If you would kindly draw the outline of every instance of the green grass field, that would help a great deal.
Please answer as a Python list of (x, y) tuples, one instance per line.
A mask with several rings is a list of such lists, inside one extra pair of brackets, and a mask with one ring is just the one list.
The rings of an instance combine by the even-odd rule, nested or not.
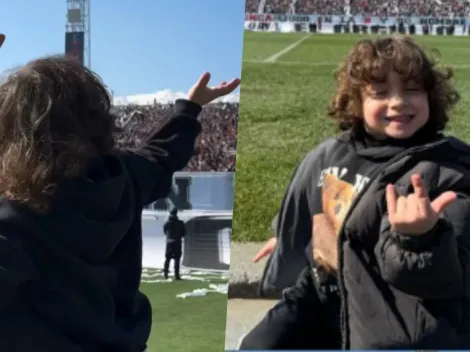
[[(305, 34), (255, 33), (246, 31), (244, 41), (242, 79), (238, 133), (233, 235), (233, 241), (262, 241), (268, 237), (271, 220), (279, 205), (294, 168), (303, 156), (320, 142), (334, 133), (333, 125), (325, 118), (326, 108), (334, 92), (333, 73), (339, 61), (363, 35), (311, 35), (294, 48), (272, 62), (275, 55), (300, 40)], [(462, 95), (462, 99), (454, 113), (448, 132), (470, 142), (470, 126), (468, 113), (470, 105), (470, 37), (415, 37), (424, 47), (438, 49), (441, 55), (440, 63), (455, 66), (455, 82)]]
[(217, 275), (199, 276), (207, 280), (206, 282), (188, 280), (176, 282), (157, 282), (164, 279), (160, 271), (154, 269), (144, 273), (141, 289), (151, 300), (153, 309), (153, 321), (152, 332), (148, 344), (148, 351), (200, 352), (198, 351), (217, 352), (223, 351), (225, 344), (225, 336), (227, 295), (219, 293), (209, 293), (205, 296), (197, 297), (177, 298), (177, 295), (198, 289), (209, 288), (209, 284), (227, 284), (228, 280)]

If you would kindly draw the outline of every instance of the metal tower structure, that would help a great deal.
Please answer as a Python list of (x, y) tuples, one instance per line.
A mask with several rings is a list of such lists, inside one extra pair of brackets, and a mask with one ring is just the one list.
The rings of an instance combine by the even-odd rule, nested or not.
[[(91, 69), (91, 33), (90, 0), (66, 0), (67, 4), (66, 23), (66, 33), (73, 33), (77, 34), (77, 38), (82, 38), (82, 32), (83, 34), (83, 43), (78, 43), (79, 49), (83, 53), (76, 53), (83, 57), (83, 64)], [(67, 46), (67, 38), (66, 40), (66, 48)]]

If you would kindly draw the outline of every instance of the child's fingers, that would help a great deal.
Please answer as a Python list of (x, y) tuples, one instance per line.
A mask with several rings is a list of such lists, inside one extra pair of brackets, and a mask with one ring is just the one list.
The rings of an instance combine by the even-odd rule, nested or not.
[(411, 182), (413, 186), (414, 192), (417, 198), (427, 198), (428, 196), (428, 194), (426, 190), (423, 185), (421, 178), (419, 175), (414, 174), (414, 175), (411, 176)]
[(447, 206), (457, 199), (457, 197), (456, 193), (451, 191), (447, 191), (438, 196), (431, 204), (431, 208), (433, 209), (436, 214), (438, 214), (442, 213)]
[(387, 209), (389, 216), (392, 215), (396, 213), (397, 205), (397, 196), (396, 194), (394, 185), (389, 184), (386, 188), (386, 197)]
[(259, 251), (258, 252), (252, 260), (252, 261), (256, 263), (257, 262), (263, 258), (271, 254), (274, 250), (276, 246), (277, 241), (276, 238), (271, 238), (273, 239), (268, 240), (261, 250)]
[(255, 264), (263, 258), (270, 254), (269, 251), (269, 249), (265, 247), (263, 247), (253, 258), (252, 260)]
[(235, 78), (230, 81), (230, 82), (213, 87), (212, 90), (215, 96), (218, 97), (224, 96), (233, 92), (240, 84), (240, 79), (236, 78)]
[(195, 86), (198, 87), (207, 87), (208, 84), (211, 78), (211, 74), (208, 72), (204, 72), (200, 77)]

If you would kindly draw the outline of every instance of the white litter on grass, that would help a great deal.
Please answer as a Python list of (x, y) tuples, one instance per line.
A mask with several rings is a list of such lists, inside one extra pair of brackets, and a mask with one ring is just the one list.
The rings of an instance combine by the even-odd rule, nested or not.
[(199, 271), (185, 270), (187, 271), (182, 271), (183, 275), (185, 273), (189, 274), (193, 276), (203, 276), (206, 278), (224, 279), (228, 279), (228, 274), (223, 272), (217, 271), (209, 271), (211, 270), (203, 271)]
[[(177, 298), (184, 299), (188, 297), (199, 297), (207, 295), (209, 293), (213, 293), (228, 294), (228, 284), (211, 284), (210, 282), (214, 280), (220, 281), (221, 280), (228, 280), (228, 273), (212, 271), (191, 270), (186, 268), (181, 268), (181, 276), (184, 281), (196, 281), (209, 283), (209, 288), (204, 288), (196, 289), (191, 292), (188, 292), (176, 295)], [(174, 281), (174, 273), (170, 271), (168, 279), (164, 279), (164, 274), (162, 269), (145, 268), (142, 270), (141, 281), (145, 283), (172, 283)]]
[(186, 299), (184, 298), (191, 297), (199, 297), (207, 295), (209, 293), (216, 293), (227, 294), (228, 292), (228, 284), (210, 284), (208, 289), (196, 289), (191, 292), (188, 292), (176, 295), (177, 298)]
[(191, 272), (193, 271), (190, 272), (187, 274), (193, 276), (191, 277), (203, 276), (204, 279), (206, 279), (206, 281), (215, 280), (228, 280), (229, 278), (228, 274), (217, 272)]
[(207, 278), (200, 277), (187, 275), (182, 275), (182, 279), (186, 281), (197, 281), (206, 282), (211, 281)]
[[(190, 281), (210, 282), (214, 280), (228, 280), (228, 276), (226, 273), (210, 271), (194, 271), (187, 269), (181, 268), (181, 276), (183, 280)], [(170, 278), (164, 279), (164, 274), (162, 269), (155, 269), (145, 268), (142, 270), (141, 281), (145, 283), (168, 283), (173, 282), (174, 273), (171, 270), (169, 273)]]
[(162, 279), (150, 280), (146, 280), (142, 282), (149, 283), (168, 283), (173, 282), (173, 279), (169, 279), (171, 278), (167, 279)]

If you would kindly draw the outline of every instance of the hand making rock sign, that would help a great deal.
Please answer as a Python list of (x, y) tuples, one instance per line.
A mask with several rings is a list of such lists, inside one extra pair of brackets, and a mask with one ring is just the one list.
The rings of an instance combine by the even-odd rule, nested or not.
[(432, 201), (429, 198), (427, 191), (424, 187), (420, 176), (415, 174), (411, 176), (411, 182), (415, 191), (407, 196), (397, 197), (394, 186), (389, 184), (386, 189), (386, 198), (388, 213), (388, 217), (392, 228), (402, 234), (407, 235), (414, 236), (426, 234), (435, 227), (440, 215), (448, 205), (452, 203), (457, 197), (455, 193), (451, 191), (444, 192)]

